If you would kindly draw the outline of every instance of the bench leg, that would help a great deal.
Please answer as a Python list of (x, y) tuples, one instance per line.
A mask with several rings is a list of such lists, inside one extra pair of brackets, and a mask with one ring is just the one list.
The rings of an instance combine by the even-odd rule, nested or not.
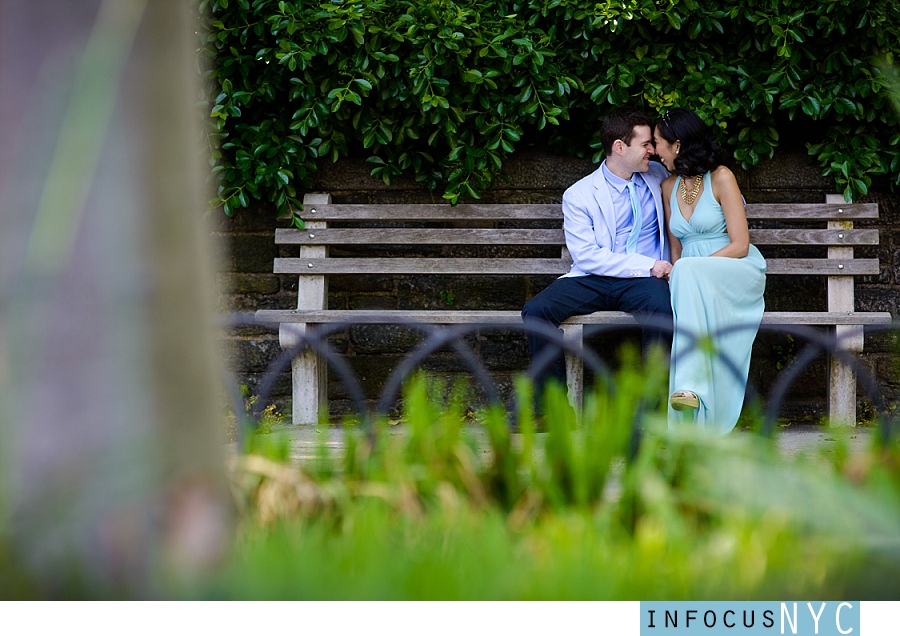
[[(325, 361), (320, 359), (312, 350), (307, 349), (292, 360), (292, 424), (297, 425), (316, 425), (318, 421), (320, 408), (327, 405), (327, 366)], [(305, 333), (308, 326), (304, 324), (281, 324), (279, 331), (279, 338), (282, 348), (289, 348), (296, 345), (299, 341), (297, 336)]]
[[(830, 359), (829, 364), (829, 421), (831, 426), (856, 426), (856, 396), (857, 380), (855, 371), (851, 368), (835, 359)], [(840, 349), (856, 352), (863, 351), (864, 335), (860, 332), (855, 335), (841, 340)], [(859, 326), (850, 326), (840, 325), (835, 327), (835, 335), (840, 338), (849, 332), (859, 331)]]
[(561, 327), (566, 341), (577, 347), (578, 355), (566, 350), (565, 361), (567, 381), (567, 390), (569, 403), (575, 409), (577, 414), (581, 412), (583, 400), (583, 364), (580, 356), (583, 346), (583, 325), (579, 324), (572, 325), (564, 323)]

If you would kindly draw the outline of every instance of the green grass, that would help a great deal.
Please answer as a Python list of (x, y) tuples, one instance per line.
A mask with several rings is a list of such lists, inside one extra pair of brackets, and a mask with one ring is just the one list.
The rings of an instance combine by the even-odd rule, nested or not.
[[(579, 423), (560, 390), (551, 390), (546, 403), (546, 434), (534, 433), (528, 383), (519, 382), (521, 434), (511, 435), (504, 411), (490, 410), (480, 414), (490, 449), (484, 454), (466, 419), (463, 388), (450, 391), (421, 377), (407, 387), (404, 402), (404, 435), (377, 435), (374, 442), (356, 427), (348, 429), (345, 457), (333, 460), (323, 446), (318, 459), (300, 468), (283, 462), (283, 451), (273, 452), (273, 458), (246, 457), (234, 472), (242, 515), (234, 547), (218, 573), (178, 595), (199, 598), (317, 599), (651, 599), (814, 597), (897, 598), (900, 586), (900, 460), (897, 444), (851, 455), (841, 440), (827, 453), (784, 460), (773, 442), (748, 433), (715, 440), (690, 429), (667, 431), (660, 416), (665, 392), (661, 375), (632, 363), (618, 373), (614, 385), (587, 396)], [(642, 424), (643, 440), (633, 453), (632, 423)]]

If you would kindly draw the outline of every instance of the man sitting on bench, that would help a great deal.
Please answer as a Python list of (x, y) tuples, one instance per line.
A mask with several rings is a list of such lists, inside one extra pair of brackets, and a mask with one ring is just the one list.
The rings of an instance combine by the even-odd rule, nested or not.
[[(600, 311), (624, 311), (634, 314), (639, 321), (644, 317), (662, 318), (671, 324), (672, 312), (667, 278), (672, 268), (666, 238), (660, 183), (670, 175), (664, 166), (649, 159), (655, 153), (649, 116), (635, 109), (618, 109), (608, 115), (601, 126), (601, 139), (606, 156), (599, 168), (567, 189), (562, 202), (566, 243), (573, 260), (571, 270), (525, 304), (521, 315), (526, 325), (549, 324), (556, 328), (568, 317)], [(547, 380), (553, 378), (565, 386), (566, 376), (564, 358), (559, 351), (552, 363), (535, 377), (535, 397), (539, 400)], [(670, 333), (664, 328), (648, 325), (642, 329), (642, 344), (645, 351), (654, 343), (667, 345)], [(541, 359), (541, 353), (549, 343), (543, 338), (529, 333), (527, 337), (533, 364)]]

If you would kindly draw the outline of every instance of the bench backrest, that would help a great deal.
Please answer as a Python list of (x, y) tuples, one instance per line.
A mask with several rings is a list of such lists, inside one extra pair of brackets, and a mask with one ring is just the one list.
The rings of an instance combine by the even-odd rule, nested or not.
[[(306, 230), (276, 229), (276, 244), (302, 246), (300, 257), (276, 258), (274, 272), (310, 276), (340, 274), (453, 274), (486, 275), (545, 274), (560, 275), (568, 271), (572, 261), (565, 248), (560, 204), (461, 204), (452, 207), (444, 204), (383, 204), (379, 205), (306, 203), (303, 216), (308, 226)], [(759, 246), (820, 246), (830, 248), (827, 258), (767, 258), (769, 275), (821, 275), (833, 277), (879, 274), (879, 260), (853, 258), (853, 246), (878, 245), (879, 237), (877, 229), (853, 229), (853, 220), (878, 219), (878, 204), (827, 203), (823, 204), (749, 204), (746, 209), (749, 221), (763, 221), (778, 227), (750, 230), (751, 242)], [(386, 246), (559, 246), (560, 256), (552, 258), (523, 255), (519, 251), (512, 257), (485, 258), (401, 256), (373, 257), (365, 253), (329, 258), (329, 246)], [(546, 226), (532, 228), (503, 226), (528, 224)], [(810, 222), (817, 222), (826, 227), (810, 228)], [(421, 227), (395, 227), (415, 223)], [(560, 227), (545, 229), (554, 223)]]

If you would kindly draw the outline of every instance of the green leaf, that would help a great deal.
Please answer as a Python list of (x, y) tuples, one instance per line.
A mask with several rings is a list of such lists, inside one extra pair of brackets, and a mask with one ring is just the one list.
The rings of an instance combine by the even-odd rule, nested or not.
[[(465, 179), (479, 193), (490, 187), (506, 156), (523, 146), (548, 145), (582, 157), (600, 150), (591, 139), (604, 115), (615, 107), (633, 104), (659, 113), (680, 104), (698, 111), (707, 123), (718, 123), (738, 163), (750, 166), (771, 155), (780, 138), (796, 140), (795, 130), (809, 130), (814, 143), (806, 146), (820, 168), (859, 196), (876, 173), (900, 180), (899, 123), (884, 70), (896, 66), (898, 22), (875, 5), (858, 8), (845, 2), (765, 5), (732, 2), (710, 7), (696, 0), (618, 3), (559, 0), (504, 5), (499, 12), (486, 3), (436, 3), (432, 0), (406, 0), (402, 3), (309, 3), (238, 0), (206, 4), (208, 34), (198, 34), (198, 61), (206, 81), (198, 100), (207, 117), (208, 162), (219, 191), (218, 207), (234, 212), (245, 201), (265, 201), (285, 214), (292, 203), (288, 188), (302, 190), (312, 184), (320, 161), (339, 159), (358, 147), (377, 148), (383, 164), (368, 165), (384, 180), (408, 170), (422, 185), (470, 198)], [(450, 180), (448, 157), (456, 147), (466, 148), (458, 157), (465, 173)], [(865, 16), (865, 25), (858, 33), (854, 28)], [(289, 171), (288, 183), (278, 173)]]

